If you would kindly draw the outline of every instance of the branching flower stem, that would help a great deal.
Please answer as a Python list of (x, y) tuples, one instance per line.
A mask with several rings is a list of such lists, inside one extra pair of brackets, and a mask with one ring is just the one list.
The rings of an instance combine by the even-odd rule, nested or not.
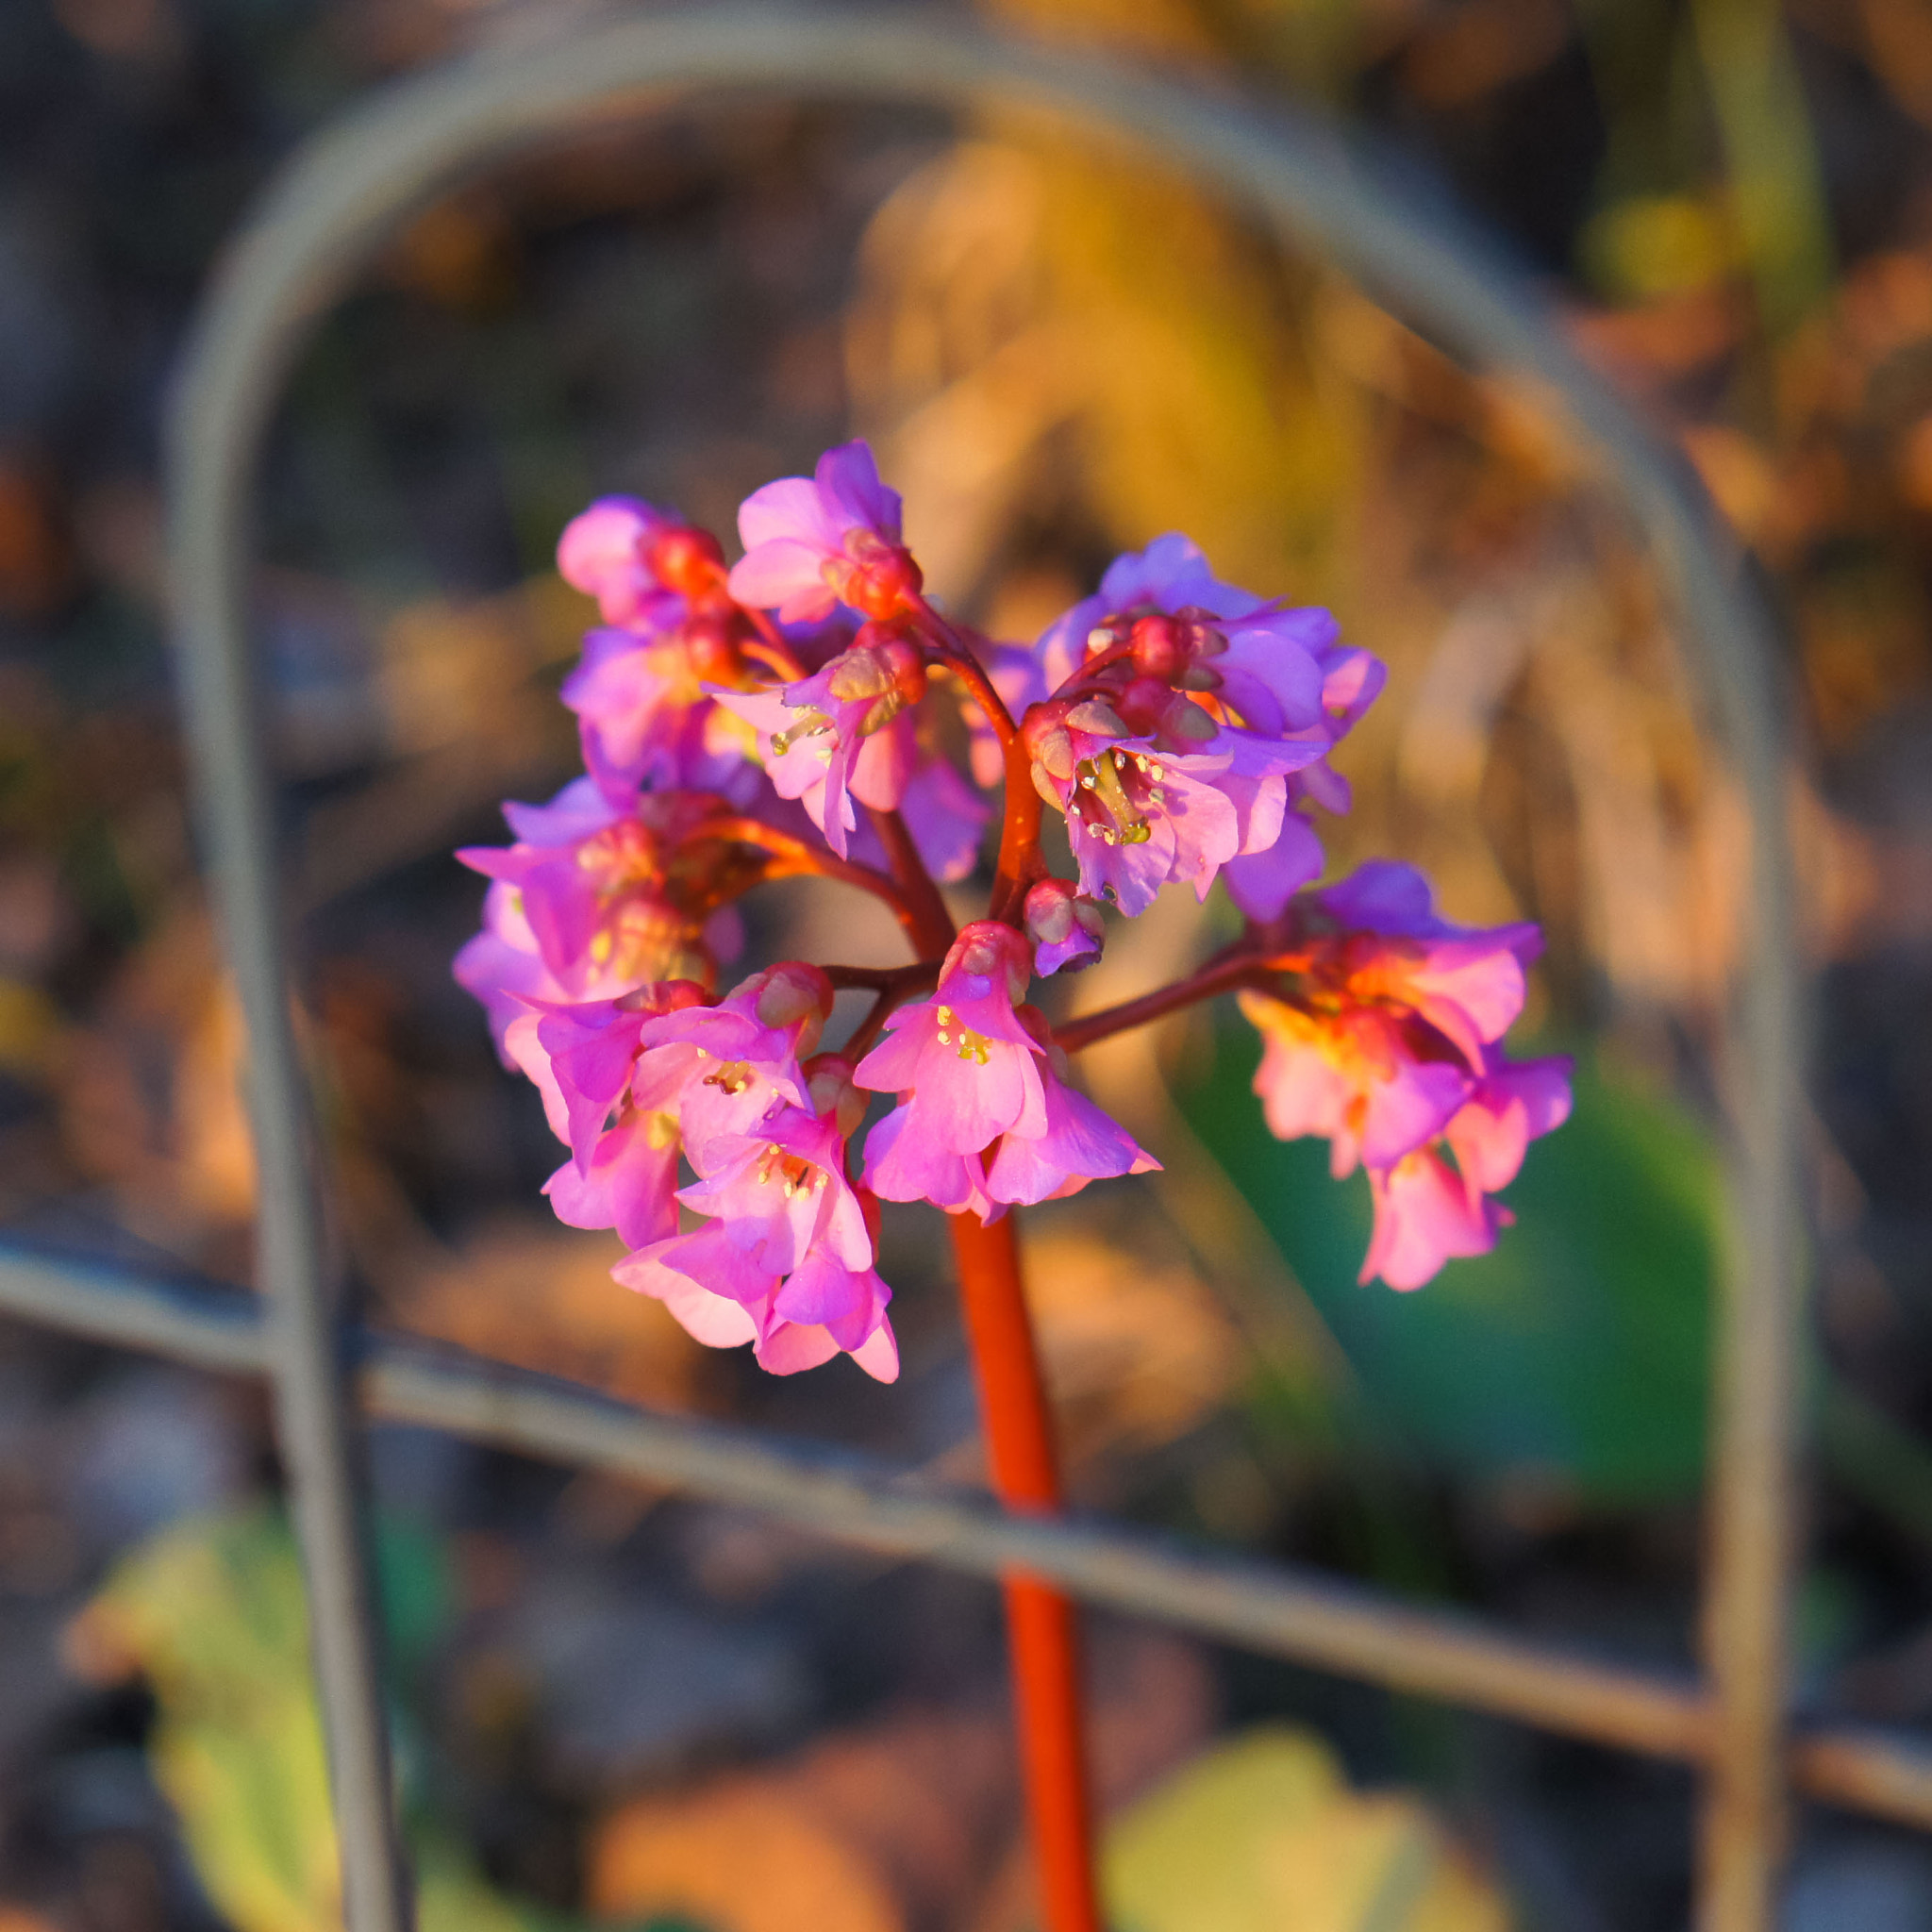
[(1273, 955), (1242, 942), (1215, 957), (1189, 976), (1137, 998), (1072, 1020), (1055, 1030), (1056, 1042), (1070, 1054), (1223, 992), (1252, 985), (1264, 984), (1274, 974), (1297, 964), (1296, 956)]

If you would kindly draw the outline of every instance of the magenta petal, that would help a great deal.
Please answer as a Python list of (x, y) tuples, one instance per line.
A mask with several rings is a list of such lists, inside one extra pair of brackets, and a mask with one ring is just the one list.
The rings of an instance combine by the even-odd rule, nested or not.
[(1392, 1172), (1371, 1174), (1375, 1214), (1374, 1228), (1359, 1278), (1365, 1283), (1378, 1275), (1391, 1287), (1404, 1291), (1419, 1288), (1435, 1276), (1446, 1259), (1484, 1254), (1493, 1248), (1501, 1216), (1489, 1202), (1473, 1202), (1448, 1164), (1430, 1149), (1409, 1155)]
[(1044, 1104), (1045, 1132), (1036, 1137), (1007, 1133), (988, 1173), (987, 1191), (993, 1198), (1018, 1205), (1032, 1204), (1062, 1193), (1070, 1181), (1116, 1177), (1158, 1166), (1121, 1126), (1086, 1096), (1051, 1075), (1046, 1078)]
[(574, 1159), (558, 1170), (542, 1188), (560, 1222), (584, 1229), (613, 1227), (627, 1246), (636, 1249), (675, 1236), (678, 1224), (675, 1193), (678, 1156), (675, 1136), (665, 1133), (662, 1121), (634, 1113), (600, 1138), (583, 1173)]
[(1266, 850), (1239, 854), (1223, 868), (1222, 876), (1235, 904), (1247, 917), (1265, 922), (1278, 918), (1291, 895), (1320, 874), (1324, 858), (1315, 830), (1298, 813), (1285, 814), (1275, 842)]
[(1374, 1083), (1368, 1091), (1365, 1115), (1361, 1127), (1360, 1159), (1372, 1169), (1390, 1169), (1406, 1155), (1439, 1135), (1468, 1096), (1471, 1083), (1461, 1069), (1449, 1063), (1407, 1063), (1399, 1067), (1393, 1077)]
[(899, 806), (923, 862), (939, 881), (951, 882), (970, 875), (978, 858), (982, 831), (991, 812), (989, 804), (945, 758), (935, 756), (917, 767), (907, 781)]
[(889, 542), (898, 543), (901, 535), (902, 501), (899, 493), (882, 484), (870, 445), (860, 438), (824, 452), (816, 467), (814, 481), (819, 493), (842, 526), (868, 528)]
[[(718, 1291), (724, 1281), (708, 1232), (659, 1241), (617, 1264), (610, 1273), (620, 1284), (661, 1301), (693, 1338), (709, 1346), (733, 1346), (756, 1339), (758, 1324), (747, 1307), (768, 1297), (776, 1281), (738, 1273), (730, 1277), (740, 1294), (722, 1294)], [(736, 1266), (727, 1256), (722, 1265)]]
[(789, 1322), (778, 1322), (757, 1343), (754, 1354), (758, 1363), (768, 1373), (780, 1375), (792, 1374), (822, 1365), (841, 1351), (835, 1339), (823, 1326), (804, 1326)]

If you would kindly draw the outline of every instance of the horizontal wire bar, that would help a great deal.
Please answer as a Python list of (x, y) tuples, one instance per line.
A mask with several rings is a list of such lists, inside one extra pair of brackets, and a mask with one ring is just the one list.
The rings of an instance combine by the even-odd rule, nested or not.
[[(1074, 1519), (1054, 1524), (1008, 1515), (989, 1501), (929, 1490), (871, 1458), (682, 1417), (657, 1416), (591, 1391), (425, 1343), (365, 1331), (355, 1337), (361, 1399), (372, 1413), (572, 1465), (592, 1466), (714, 1501), (759, 1510), (837, 1541), (990, 1577), (1019, 1568), (1098, 1603), (1300, 1663), (1648, 1756), (1701, 1763), (1710, 1748), (1711, 1700), (1692, 1684), (1595, 1661), (1492, 1632), (1458, 1615), (1395, 1605), (1366, 1590), (1239, 1557), (1199, 1552), (1148, 1531)], [(0, 1247), (0, 1312), (222, 1373), (267, 1374), (268, 1353), (256, 1297), (236, 1290), (155, 1279), (108, 1266)], [(1798, 1787), (1824, 1802), (1932, 1829), (1932, 1754), (1882, 1733), (1822, 1726), (1798, 1736), (1790, 1761)]]

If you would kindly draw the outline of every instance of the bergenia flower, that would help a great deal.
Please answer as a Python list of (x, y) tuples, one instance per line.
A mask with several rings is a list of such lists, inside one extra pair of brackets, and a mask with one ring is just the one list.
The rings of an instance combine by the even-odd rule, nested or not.
[(781, 1108), (810, 1105), (804, 1060), (812, 1053), (833, 1004), (832, 986), (819, 968), (787, 960), (752, 976), (713, 1006), (688, 1005), (648, 1019), (638, 1030), (641, 1053), (633, 1080), (633, 1090), (676, 1116), (687, 1158), (702, 1176), (713, 1171), (712, 1147), (758, 1131), (762, 1120)]
[(568, 583), (596, 599), (606, 625), (652, 627), (660, 617), (664, 600), (711, 592), (724, 582), (724, 555), (714, 536), (633, 496), (612, 496), (598, 500), (568, 525), (558, 545), (558, 570)]
[(738, 516), (745, 555), (730, 572), (729, 591), (741, 604), (774, 609), (784, 624), (824, 619), (841, 603), (878, 620), (907, 609), (921, 589), (922, 575), (901, 541), (901, 497), (881, 483), (869, 445), (857, 440), (824, 454), (811, 479), (791, 476), (765, 486), (744, 501)]
[(1380, 666), (1369, 654), (1341, 646), (1333, 616), (1318, 608), (1288, 608), (1215, 579), (1198, 547), (1171, 535), (1114, 561), (1097, 592), (1051, 625), (1037, 647), (1042, 680), (1054, 693), (1024, 719), (1036, 787), (1066, 814), (1084, 886), (1132, 913), (1144, 908), (1163, 883), (1189, 881), (1202, 895), (1219, 875), (1251, 919), (1273, 920), (1293, 891), (1319, 874), (1323, 858), (1311, 824), (1290, 806), (1328, 797), (1338, 783), (1324, 760), (1379, 687)]
[(1514, 1217), (1507, 1208), (1488, 1198), (1517, 1177), (1530, 1140), (1552, 1131), (1567, 1119), (1571, 1109), (1570, 1061), (1557, 1058), (1512, 1063), (1492, 1051), (1466, 1103), (1447, 1124), (1439, 1143), (1411, 1151), (1387, 1170), (1370, 1169), (1375, 1224), (1359, 1277), (1365, 1283), (1378, 1275), (1392, 1288), (1407, 1291), (1426, 1284), (1447, 1259), (1487, 1253)]
[(558, 696), (577, 717), (585, 764), (605, 798), (621, 809), (641, 788), (698, 790), (728, 794), (736, 804), (748, 804), (758, 783), (741, 722), (719, 710), (712, 690), (746, 681), (727, 618), (691, 613), (683, 598), (668, 598), (659, 623), (646, 629), (595, 629), (587, 634), (580, 661), (565, 680)]
[(841, 1061), (817, 1066), (806, 1106), (781, 1105), (759, 1121), (754, 1132), (714, 1139), (707, 1151), (705, 1174), (676, 1198), (713, 1224), (699, 1233), (664, 1240), (619, 1263), (613, 1274), (627, 1286), (660, 1298), (698, 1339), (719, 1344), (752, 1340), (759, 1364), (777, 1374), (814, 1366), (842, 1348), (877, 1379), (891, 1380), (897, 1373), (896, 1348), (885, 1312), (891, 1292), (875, 1272), (872, 1232), (862, 1199), (845, 1176), (845, 1144), (855, 1113), (843, 1102), (851, 1089)]
[(905, 641), (868, 630), (815, 675), (774, 691), (743, 693), (717, 691), (718, 702), (754, 729), (758, 755), (780, 798), (800, 800), (835, 852), (846, 857), (858, 821), (852, 798), (884, 811), (898, 808), (918, 762), (918, 741), (904, 712), (925, 692), (925, 672), (919, 652)]
[(1515, 1177), (1528, 1141), (1559, 1125), (1570, 1107), (1566, 1061), (1509, 1063), (1495, 1045), (1523, 1008), (1524, 967), (1540, 948), (1540, 935), (1529, 924), (1482, 930), (1458, 926), (1436, 914), (1425, 878), (1409, 867), (1378, 861), (1334, 887), (1302, 895), (1291, 907), (1278, 991), (1244, 991), (1241, 1008), (1262, 1034), (1265, 1053), (1254, 1081), (1270, 1128), (1279, 1137), (1324, 1136), (1338, 1179), (1363, 1164), (1371, 1174), (1377, 1227), (1362, 1278), (1380, 1273), (1393, 1287), (1420, 1286), (1449, 1257), (1487, 1252), (1507, 1215), (1485, 1198)]
[(1491, 1251), (1501, 1228), (1513, 1218), (1506, 1208), (1480, 1195), (1472, 1196), (1454, 1169), (1434, 1147), (1423, 1147), (1405, 1156), (1389, 1170), (1370, 1169), (1374, 1218), (1370, 1246), (1358, 1278), (1365, 1284), (1378, 1275), (1391, 1288), (1407, 1291), (1426, 1285), (1448, 1259), (1472, 1257)]
[[(1031, 979), (1030, 949), (1022, 935), (999, 922), (981, 921), (964, 927), (946, 957), (933, 998), (901, 1008), (887, 1019), (888, 1036), (859, 1063), (853, 1079), (861, 1089), (899, 1093), (902, 1103), (867, 1139), (865, 1182), (881, 1199), (928, 1201), (951, 1212), (974, 1211), (990, 1221), (1008, 1203), (1073, 1191), (1089, 1180), (1140, 1171), (1152, 1161), (1102, 1110), (1064, 1085), (1061, 1069), (1049, 1056), (1045, 1024), (1032, 1008), (1014, 1006)], [(996, 1140), (1001, 1143), (989, 1169), (984, 1158)]]
[(1035, 707), (1022, 726), (1036, 789), (1063, 812), (1083, 893), (1110, 901), (1130, 917), (1147, 908), (1164, 883), (1190, 882), (1204, 900), (1222, 869), (1241, 855), (1269, 853), (1280, 837), (1286, 803), (1286, 776), (1320, 756), (1326, 741), (1314, 738), (1272, 742), (1221, 724), (1183, 694), (1146, 679), (1115, 692)]
[(642, 619), (653, 605), (671, 594), (652, 566), (651, 554), (658, 539), (681, 526), (678, 517), (631, 496), (609, 496), (594, 502), (567, 525), (558, 545), (558, 568), (567, 583), (596, 599), (606, 624), (626, 626)]
[(675, 1193), (679, 1146), (678, 1123), (646, 1093), (640, 1099), (633, 1090), (642, 1027), (650, 1017), (701, 1003), (703, 990), (690, 981), (650, 984), (621, 999), (565, 1006), (539, 1002), (509, 1025), (507, 1043), (510, 1056), (539, 1088), (552, 1129), (571, 1150), (571, 1158), (549, 1178), (543, 1190), (565, 1224), (587, 1228), (614, 1227), (632, 1247), (675, 1235), (677, 1225)]
[[(1079, 1089), (1028, 984), (1099, 958), (1108, 903), (1132, 916), (1168, 884), (1224, 885), (1249, 925), (1231, 957), (1265, 1048), (1256, 1085), (1274, 1132), (1325, 1137), (1336, 1174), (1367, 1169), (1376, 1219), (1362, 1277), (1418, 1287), (1449, 1257), (1487, 1251), (1510, 1215), (1494, 1197), (1571, 1106), (1567, 1062), (1507, 1060), (1500, 1040), (1522, 1008), (1535, 928), (1464, 929), (1441, 918), (1411, 868), (1377, 864), (1323, 891), (1314, 812), (1349, 804), (1331, 756), (1380, 691), (1384, 667), (1341, 639), (1334, 619), (1220, 582), (1196, 544), (1174, 534), (1123, 558), (1030, 648), (991, 641), (930, 607), (902, 533), (901, 504), (859, 441), (745, 499), (735, 569), (712, 536), (636, 497), (601, 498), (563, 532), (558, 568), (601, 612), (561, 695), (577, 718), (586, 774), (543, 806), (506, 805), (513, 843), (458, 855), (489, 878), (482, 929), (458, 955), (456, 976), (485, 1004), (501, 1056), (533, 1081), (567, 1157), (543, 1190), (567, 1224), (616, 1229), (630, 1253), (615, 1273), (709, 1345), (750, 1344), (766, 1369), (790, 1374), (844, 1352), (883, 1380), (898, 1373), (887, 1287), (875, 1270), (878, 1200), (921, 1201), (984, 1219), (1157, 1164)], [(905, 843), (933, 881), (963, 880), (978, 863), (991, 787), (1022, 781), (1063, 815), (1076, 878), (1050, 877), (1032, 800), (1007, 801), (997, 892), (1004, 918), (969, 923), (945, 954), (930, 998), (895, 1005), (923, 977), (848, 973), (840, 983), (876, 985), (885, 1013), (861, 1023), (862, 1059), (820, 1050), (835, 975), (786, 960), (713, 997), (717, 965), (742, 944), (735, 902), (760, 881), (817, 870), (889, 897), (910, 932), (942, 923)], [(897, 1098), (868, 1137), (856, 1184), (849, 1147), (874, 1091)], [(972, 780), (953, 763), (962, 724)]]
[(652, 979), (691, 978), (708, 983), (715, 970), (713, 917), (769, 870), (765, 855), (708, 830), (727, 803), (710, 794), (680, 791), (646, 796), (620, 810), (587, 778), (575, 781), (545, 807), (507, 804), (504, 813), (518, 840), (510, 847), (468, 847), (457, 853), (462, 862), (512, 890), (498, 929), (507, 944), (515, 927), (526, 930), (544, 972), (565, 1001), (614, 995)]

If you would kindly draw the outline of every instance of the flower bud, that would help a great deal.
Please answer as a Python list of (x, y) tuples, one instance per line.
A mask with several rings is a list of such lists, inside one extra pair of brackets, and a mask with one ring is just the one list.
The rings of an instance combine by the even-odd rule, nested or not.
[(797, 1051), (803, 1056), (815, 1044), (833, 1005), (833, 990), (827, 976), (816, 967), (804, 962), (783, 961), (767, 970), (753, 1007), (759, 1023), (774, 1029), (799, 1025)]
[(688, 978), (663, 981), (649, 982), (619, 997), (616, 1004), (622, 1010), (664, 1013), (709, 1004), (709, 996), (701, 985)]
[(648, 561), (652, 574), (668, 589), (691, 598), (712, 588), (724, 574), (724, 549), (712, 533), (691, 525), (678, 525), (662, 532), (649, 547)]
[(1136, 620), (1131, 630), (1132, 661), (1138, 674), (1169, 680), (1187, 666), (1189, 656), (1188, 627), (1168, 615), (1151, 614)]
[(1033, 974), (1032, 949), (1021, 933), (999, 920), (983, 920), (971, 923), (961, 929), (941, 966), (941, 983), (958, 972), (995, 979), (1004, 970), (1009, 997), (1016, 1001), (1023, 996)]
[(1062, 970), (1077, 970), (1099, 958), (1105, 926), (1104, 914), (1095, 901), (1078, 894), (1074, 883), (1058, 878), (1047, 878), (1037, 883), (1027, 893), (1023, 911), (1024, 929), (1036, 946), (1035, 970), (1043, 977)]
[(813, 1111), (822, 1119), (830, 1112), (841, 1134), (848, 1140), (860, 1126), (871, 1096), (852, 1084), (853, 1062), (836, 1054), (823, 1054), (809, 1060), (803, 1068)]

